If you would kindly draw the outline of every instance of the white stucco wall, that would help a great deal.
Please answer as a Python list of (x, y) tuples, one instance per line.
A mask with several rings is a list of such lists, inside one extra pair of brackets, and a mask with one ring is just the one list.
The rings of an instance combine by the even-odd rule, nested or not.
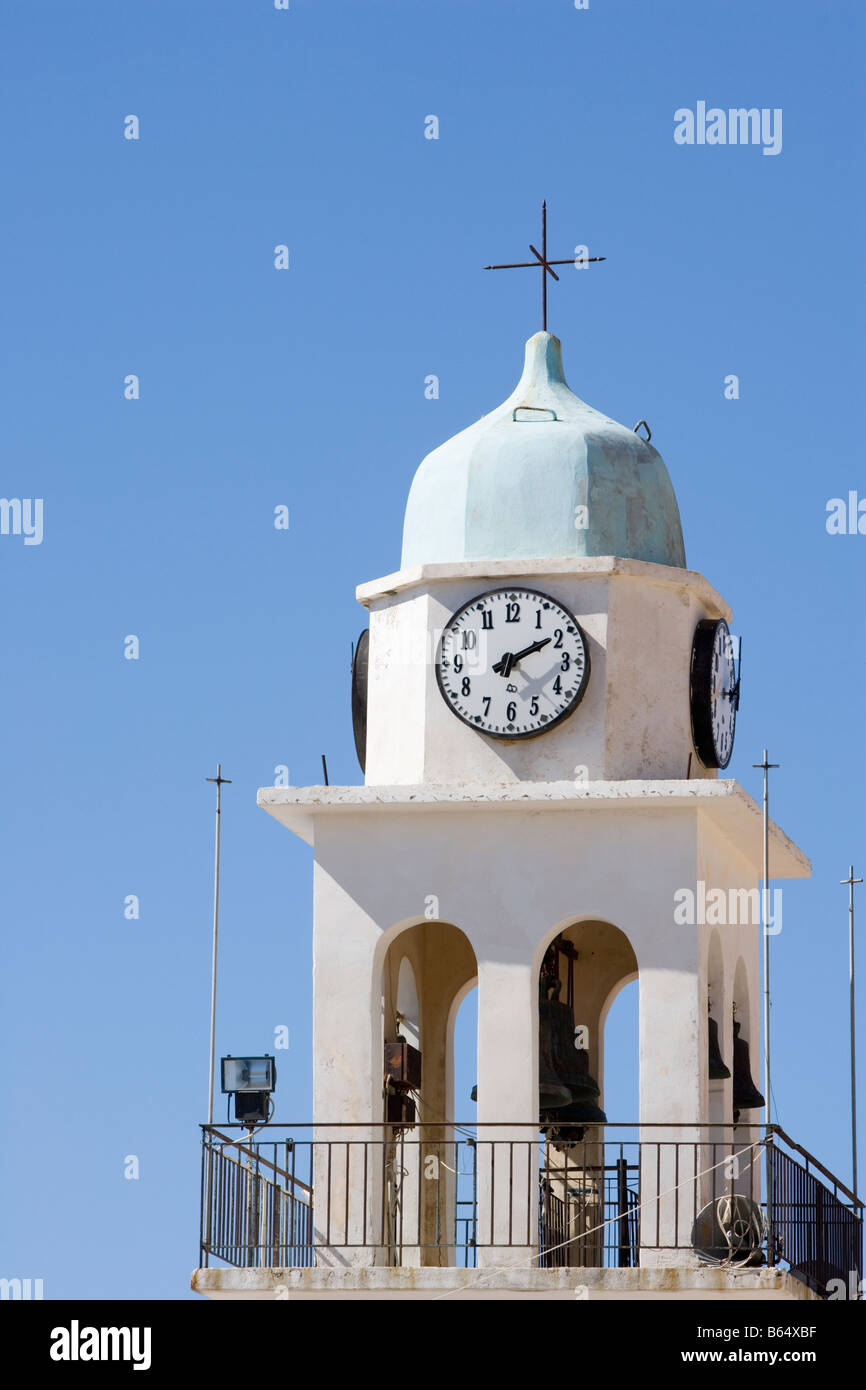
[[(315, 842), (314, 920), (316, 1117), (326, 1121), (377, 1119), (381, 1105), (382, 969), (387, 944), (406, 926), (426, 921), (433, 901), (440, 919), (464, 931), (477, 957), (479, 992), (479, 1121), (532, 1121), (536, 1116), (537, 980), (541, 956), (550, 938), (580, 918), (607, 921), (622, 929), (634, 949), (640, 973), (641, 1119), (690, 1122), (710, 1118), (705, 1074), (707, 957), (711, 929), (700, 923), (679, 926), (674, 919), (675, 892), (704, 877), (710, 885), (756, 887), (760, 867), (759, 808), (734, 782), (684, 783), (619, 783), (488, 789), (486, 798), (470, 786), (452, 795), (415, 789), (264, 789), (259, 798), (267, 810)], [(727, 999), (732, 999), (736, 961), (743, 957), (750, 978), (749, 1037), (757, 1037), (759, 927), (746, 925), (722, 931)], [(800, 876), (808, 873), (808, 860), (774, 827), (775, 873)], [(730, 1058), (729, 1028), (722, 1026), (723, 1048)]]
[[(724, 601), (699, 574), (671, 567), (613, 558), (585, 560), (425, 566), (359, 587), (358, 597), (370, 610), (370, 637), (366, 781), (368, 785), (556, 780), (581, 774), (589, 779), (710, 778), (717, 774), (702, 767), (692, 749), (689, 700), (689, 674), (694, 630), (701, 617), (730, 617)], [(570, 717), (537, 738), (508, 742), (481, 735), (458, 720), (443, 700), (436, 681), (435, 659), (439, 638), (452, 613), (476, 594), (511, 583), (537, 588), (562, 602), (575, 616), (589, 640), (591, 673), (584, 698)]]

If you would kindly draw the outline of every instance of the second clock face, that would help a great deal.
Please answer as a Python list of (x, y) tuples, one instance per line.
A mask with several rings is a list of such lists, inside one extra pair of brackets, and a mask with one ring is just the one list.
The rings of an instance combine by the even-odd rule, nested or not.
[(476, 596), (453, 614), (445, 628), (437, 651), (436, 672), (442, 696), (456, 716), (475, 729), (501, 739), (527, 738), (540, 734), (571, 714), (582, 698), (588, 681), (590, 667), (588, 641), (573, 615), (556, 600), (538, 591), (522, 588), (501, 588)]
[(691, 669), (691, 708), (693, 739), (700, 761), (707, 767), (725, 769), (730, 762), (734, 742), (736, 715), (739, 702), (739, 678), (733, 652), (733, 641), (724, 619), (702, 619), (697, 626), (693, 642)]

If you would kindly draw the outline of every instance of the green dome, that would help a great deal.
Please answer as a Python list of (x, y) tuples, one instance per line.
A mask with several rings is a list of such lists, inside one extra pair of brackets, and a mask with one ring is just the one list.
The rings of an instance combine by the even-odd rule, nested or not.
[(677, 501), (663, 460), (655, 449), (630, 430), (593, 409), (572, 393), (564, 379), (559, 339), (541, 331), (527, 341), (524, 371), (515, 390), (504, 403), (430, 453), (419, 466), (411, 487), (404, 520), (402, 566), (463, 561), (618, 556), (685, 568), (685, 554)]

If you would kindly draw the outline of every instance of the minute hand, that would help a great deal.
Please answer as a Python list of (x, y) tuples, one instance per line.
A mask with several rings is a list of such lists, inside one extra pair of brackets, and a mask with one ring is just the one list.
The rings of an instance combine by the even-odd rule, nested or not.
[(516, 664), (524, 657), (542, 649), (553, 639), (547, 638), (535, 642), (515, 654), (505, 653), (501, 660), (492, 667), (493, 672), (508, 677)]

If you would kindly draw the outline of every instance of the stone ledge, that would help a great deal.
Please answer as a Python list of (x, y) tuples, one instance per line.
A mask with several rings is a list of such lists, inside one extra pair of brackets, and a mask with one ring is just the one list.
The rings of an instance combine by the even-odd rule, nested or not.
[(561, 576), (616, 576), (664, 586), (695, 590), (710, 613), (731, 622), (731, 610), (722, 597), (699, 572), (656, 563), (612, 556), (582, 558), (486, 560), (415, 565), (356, 587), (356, 597), (359, 603), (370, 609), (378, 600), (432, 584), (473, 579), (482, 580), (539, 579)]
[(621, 1269), (501, 1269), (401, 1268), (377, 1267), (289, 1269), (198, 1269), (192, 1273), (191, 1288), (207, 1298), (287, 1301), (333, 1299), (423, 1299), (440, 1301), (542, 1299), (566, 1301), (653, 1300), (747, 1300), (814, 1301), (818, 1297), (786, 1271), (778, 1269), (728, 1270), (698, 1265), (689, 1267)]
[[(351, 813), (378, 814), (436, 813), (449, 810), (490, 812), (491, 807), (504, 811), (614, 811), (643, 812), (656, 810), (660, 806), (697, 811), (713, 820), (760, 871), (761, 807), (737, 782), (733, 779), (529, 782), (351, 786), (263, 787), (257, 793), (257, 805), (308, 843), (313, 844), (315, 821), (318, 817)], [(807, 878), (812, 871), (809, 859), (778, 825), (770, 821), (771, 878)]]

